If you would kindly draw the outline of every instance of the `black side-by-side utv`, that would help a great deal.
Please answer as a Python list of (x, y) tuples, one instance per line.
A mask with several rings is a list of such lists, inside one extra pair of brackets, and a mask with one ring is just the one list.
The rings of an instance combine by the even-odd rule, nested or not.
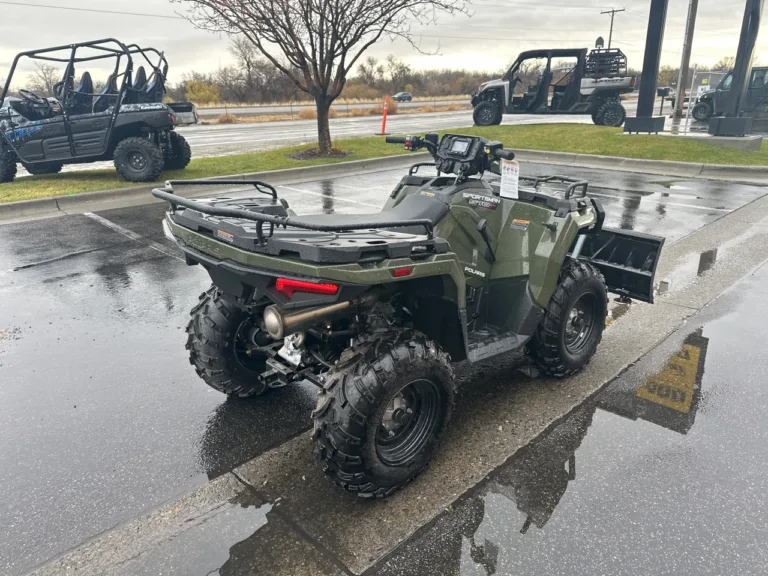
[[(0, 99), (0, 183), (14, 181), (19, 163), (31, 174), (57, 174), (65, 164), (113, 160), (118, 173), (127, 181), (142, 182), (156, 180), (164, 169), (184, 169), (191, 160), (191, 150), (184, 137), (174, 130), (177, 126), (197, 122), (197, 113), (192, 103), (163, 103), (168, 64), (163, 54), (155, 49), (123, 44), (113, 38), (19, 53), (14, 60)], [(17, 69), (30, 62), (62, 63), (64, 67), (62, 78), (53, 88), (51, 94), (37, 94), (25, 89), (10, 92)], [(87, 63), (97, 67), (107, 66), (111, 71), (102, 91), (95, 93), (92, 71), (84, 70), (76, 84), (76, 68)], [(134, 60), (142, 64), (134, 70)]]

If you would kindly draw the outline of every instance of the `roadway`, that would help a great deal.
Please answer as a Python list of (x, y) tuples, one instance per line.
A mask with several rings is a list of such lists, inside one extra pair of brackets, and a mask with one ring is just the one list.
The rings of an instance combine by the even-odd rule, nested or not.
[[(314, 109), (315, 105), (311, 102), (291, 105), (261, 105), (206, 108), (198, 107), (198, 113), (202, 119), (218, 118), (222, 114), (228, 113), (240, 117), (267, 115), (293, 115), (304, 109)], [(397, 102), (398, 108), (403, 109), (415, 109), (430, 105), (435, 106), (444, 106), (456, 104), (463, 105), (469, 105), (469, 98), (459, 100), (451, 100), (439, 99), (423, 101)], [(383, 100), (376, 103), (371, 102), (354, 104), (342, 103), (333, 104), (333, 108), (340, 112), (348, 112), (353, 108), (371, 108), (375, 106), (383, 106)]]

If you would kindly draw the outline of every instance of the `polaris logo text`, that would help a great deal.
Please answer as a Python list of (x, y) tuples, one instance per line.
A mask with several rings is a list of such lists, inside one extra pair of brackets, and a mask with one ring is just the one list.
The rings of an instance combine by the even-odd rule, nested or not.
[(464, 269), (466, 273), (477, 276), (482, 278), (486, 278), (486, 273), (483, 272), (469, 267), (465, 267)]

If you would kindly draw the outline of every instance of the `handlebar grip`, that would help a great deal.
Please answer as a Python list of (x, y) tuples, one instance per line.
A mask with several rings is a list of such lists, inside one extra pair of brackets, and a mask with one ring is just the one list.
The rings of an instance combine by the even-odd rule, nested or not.
[(512, 150), (504, 149), (500, 149), (495, 151), (495, 158), (500, 159), (512, 160), (515, 158), (515, 154)]
[(406, 138), (402, 137), (398, 137), (388, 136), (385, 138), (385, 142), (389, 144), (405, 144), (406, 142)]

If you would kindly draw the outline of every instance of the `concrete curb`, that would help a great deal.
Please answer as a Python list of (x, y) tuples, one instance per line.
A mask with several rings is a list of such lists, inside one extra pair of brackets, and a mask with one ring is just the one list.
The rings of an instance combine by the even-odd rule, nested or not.
[[(518, 150), (517, 159), (523, 162), (551, 164), (583, 168), (631, 172), (683, 178), (702, 178), (757, 185), (768, 185), (768, 167), (717, 165), (655, 160), (633, 159), (606, 156), (531, 150)], [(179, 193), (183, 196), (194, 196), (206, 194), (216, 189), (215, 181), (225, 179), (258, 179), (277, 185), (296, 183), (403, 167), (428, 160), (430, 156), (426, 153), (421, 153), (360, 160), (315, 166), (214, 177), (209, 179), (212, 183), (212, 187), (194, 188), (194, 194), (185, 194), (183, 188)], [(123, 202), (127, 205), (156, 202), (150, 195), (156, 184), (99, 191), (58, 197), (38, 199), (0, 204), (0, 221), (79, 210), (87, 210), (89, 205), (105, 201)]]

